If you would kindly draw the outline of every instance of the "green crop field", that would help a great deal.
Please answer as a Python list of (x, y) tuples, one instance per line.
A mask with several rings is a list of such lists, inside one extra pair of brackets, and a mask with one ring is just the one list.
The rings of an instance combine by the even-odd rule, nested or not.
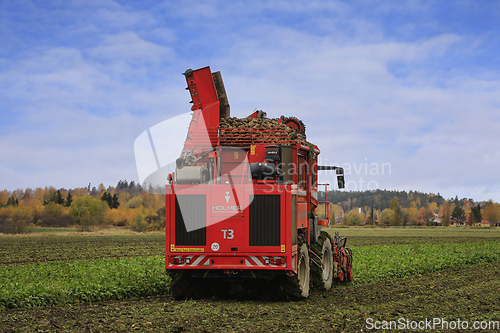
[(4, 266), (61, 261), (90, 260), (108, 258), (146, 257), (151, 256), (164, 255), (165, 251), (165, 236), (163, 233), (139, 234), (125, 234), (81, 235), (74, 233), (70, 233), (67, 235), (50, 235), (40, 234), (21, 237), (17, 236), (8, 236), (0, 237), (0, 267)]
[[(245, 299), (211, 299), (183, 302), (174, 301), (168, 294), (169, 279), (164, 274), (164, 234), (74, 235), (0, 236), (0, 331), (81, 331), (84, 327), (89, 331), (130, 331), (135, 330), (177, 332), (221, 331), (236, 332), (298, 331), (309, 332), (332, 331), (360, 331), (365, 328), (367, 317), (376, 320), (396, 320), (400, 318), (424, 319), (439, 316), (464, 320), (500, 320), (499, 292), (500, 252), (500, 234), (497, 230), (455, 229), (341, 229), (328, 230), (349, 236), (348, 244), (354, 251), (354, 282), (349, 286), (338, 286), (327, 292), (315, 292), (308, 300), (301, 302), (270, 302), (258, 295)], [(63, 313), (70, 313), (72, 318), (64, 317)]]
[(90, 261), (55, 262), (39, 265), (28, 265), (16, 267), (5, 267), (0, 272), (0, 309), (26, 307), (48, 306), (72, 303), (88, 303), (164, 294), (168, 292), (169, 279), (164, 275), (164, 257), (155, 256), (142, 258), (137, 257), (122, 259), (98, 259)]

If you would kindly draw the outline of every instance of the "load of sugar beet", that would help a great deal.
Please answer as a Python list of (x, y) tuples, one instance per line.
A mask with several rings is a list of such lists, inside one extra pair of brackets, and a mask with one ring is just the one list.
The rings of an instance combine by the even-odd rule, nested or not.
[(220, 119), (220, 142), (225, 145), (242, 146), (250, 144), (297, 144), (299, 139), (305, 139), (305, 129), (303, 123), (299, 120), (293, 117), (289, 118), (283, 117), (276, 119), (270, 119), (263, 117), (249, 117), (244, 118), (228, 117)]

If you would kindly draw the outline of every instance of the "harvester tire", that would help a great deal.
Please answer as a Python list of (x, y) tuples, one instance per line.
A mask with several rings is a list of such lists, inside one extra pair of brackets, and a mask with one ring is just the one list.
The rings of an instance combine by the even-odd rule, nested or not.
[(301, 249), (300, 247), (300, 252), (297, 265), (297, 277), (300, 290), (301, 294), (301, 297), (306, 298), (309, 296), (310, 282), (310, 262), (308, 249), (306, 244), (302, 244)]
[(332, 244), (329, 233), (322, 231), (318, 239), (318, 242), (311, 247), (315, 255), (311, 255), (311, 266), (312, 282), (313, 288), (321, 290), (330, 290), (333, 283), (334, 277), (334, 266)]
[(323, 270), (322, 273), (322, 281), (321, 288), (325, 290), (329, 290), (332, 286), (334, 274), (333, 259), (333, 254), (331, 241), (328, 237), (323, 244), (322, 249)]
[(299, 300), (307, 298), (309, 296), (310, 284), (310, 262), (308, 249), (307, 244), (303, 243), (299, 248), (297, 262), (297, 273), (292, 276), (285, 276), (284, 280), (282, 281), (281, 288), (285, 295), (287, 299), (292, 300)]
[(210, 292), (211, 290), (204, 281), (199, 281), (192, 278), (187, 274), (183, 272), (171, 272), (170, 274), (171, 278), (170, 291), (172, 295), (176, 300), (197, 299), (209, 297), (211, 293)]

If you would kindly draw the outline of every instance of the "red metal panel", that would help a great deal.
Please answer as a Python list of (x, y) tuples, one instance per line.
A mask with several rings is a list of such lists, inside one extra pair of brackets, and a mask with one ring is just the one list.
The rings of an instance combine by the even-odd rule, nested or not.
[(185, 71), (186, 79), (193, 103), (191, 110), (194, 111), (192, 120), (189, 126), (188, 133), (183, 150), (190, 150), (197, 146), (201, 146), (207, 149), (213, 148), (217, 146), (218, 136), (218, 129), (220, 117), (220, 105), (210, 67), (205, 67), (200, 69), (192, 71)]
[(192, 75), (190, 77), (188, 70), (186, 73), (186, 78), (193, 102), (192, 111), (198, 109), (202, 109), (206, 106), (213, 102), (218, 101), (218, 98), (216, 90), (211, 71), (209, 66), (203, 68), (192, 71)]
[[(246, 269), (297, 270), (293, 266), (295, 259), (292, 254), (297, 251), (297, 246), (292, 246), (291, 231), (291, 185), (259, 185), (247, 184), (243, 185), (224, 186), (220, 185), (199, 185), (195, 186), (183, 185), (177, 185), (174, 192), (173, 186), (167, 186), (166, 203), (166, 252), (167, 256), (166, 269)], [(207, 241), (204, 247), (175, 246), (175, 212), (173, 208), (175, 204), (175, 194), (185, 194), (200, 193), (200, 191), (207, 196)], [(248, 204), (252, 194), (269, 194), (280, 195), (281, 222), (280, 237), (281, 246), (249, 246)], [(298, 209), (299, 228), (307, 226), (307, 203), (300, 201)], [(242, 209), (230, 210), (228, 216), (224, 216), (222, 212), (214, 213), (214, 206), (221, 201), (223, 206), (229, 207), (242, 205)], [(265, 258), (286, 258), (286, 262), (279, 265), (265, 264)], [(174, 264), (169, 262), (169, 258), (190, 258), (190, 264)], [(238, 194), (238, 203), (233, 197), (233, 188)], [(226, 203), (226, 197), (229, 188), (230, 197)]]
[[(237, 253), (239, 254), (232, 255), (224, 254), (219, 256), (212, 254), (181, 254), (168, 256), (166, 262), (166, 268), (169, 269), (254, 269), (277, 270), (281, 270), (290, 269), (288, 265), (288, 258), (283, 255), (257, 255), (245, 253)], [(286, 261), (283, 263), (275, 263), (275, 260), (279, 260)], [(179, 261), (179, 263), (174, 263), (175, 259)]]
[(308, 224), (307, 216), (308, 216), (307, 206), (307, 202), (298, 202), (297, 207), (297, 229), (306, 228)]
[(243, 217), (244, 215), (243, 209), (247, 204), (247, 200), (244, 196), (238, 194), (243, 194), (241, 190), (237, 190), (235, 186), (223, 185), (213, 186), (210, 192), (209, 201), (211, 210), (209, 214), (214, 219), (213, 222), (209, 222), (209, 225), (231, 217)]
[(250, 177), (248, 159), (247, 161), (248, 154), (242, 148), (237, 148), (223, 147), (220, 152), (219, 155), (221, 159), (220, 169), (219, 172), (221, 176), (219, 182), (221, 184), (226, 184), (226, 182), (234, 184), (248, 184)]

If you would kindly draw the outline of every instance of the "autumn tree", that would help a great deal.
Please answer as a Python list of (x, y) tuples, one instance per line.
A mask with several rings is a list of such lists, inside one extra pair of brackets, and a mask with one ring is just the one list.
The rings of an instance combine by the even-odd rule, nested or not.
[(34, 200), (40, 203), (40, 205), (43, 201), (43, 194), (44, 192), (42, 188), (36, 188), (35, 192), (34, 193)]
[[(470, 213), (473, 206), (473, 203), (469, 200), (464, 199), (462, 200), (463, 202), (464, 216), (468, 216)], [(465, 217), (464, 220), (465, 222)]]
[(390, 225), (399, 226), (401, 225), (401, 210), (398, 199), (395, 195), (394, 199), (391, 200), (389, 204), (389, 209), (391, 209), (394, 213), (393, 218)]
[(417, 225), (418, 223), (419, 215), (419, 211), (417, 205), (418, 204), (414, 201), (413, 200), (410, 204), (410, 206), (407, 210), (407, 212), (410, 226), (411, 225)]
[(118, 194), (118, 198), (119, 204), (123, 207), (124, 207), (131, 197), (130, 193), (126, 192), (122, 192)]
[(330, 220), (335, 221), (335, 218), (344, 214), (344, 212), (341, 205), (337, 204), (330, 204), (329, 207)]
[(137, 196), (131, 199), (126, 203), (125, 208), (138, 208), (143, 206), (143, 199), (139, 196)]
[(434, 213), (438, 211), (438, 206), (436, 202), (429, 202), (428, 205), (429, 210)]
[(406, 226), (410, 224), (410, 218), (409, 209), (407, 208), (401, 208), (400, 211), (400, 217), (401, 225)]
[(419, 210), (419, 219), (421, 219), (423, 220), (425, 225), (429, 226), (431, 225), (434, 218), (434, 214), (430, 208), (429, 206), (425, 207), (421, 207)]
[(10, 217), (12, 228), (13, 233), (17, 233), (19, 234), (25, 232), (26, 227), (31, 224), (33, 220), (32, 216), (28, 209), (23, 207), (21, 207), (13, 210), (12, 215), (11, 213)]
[(440, 209), (440, 213), (439, 214), (442, 220), (442, 225), (445, 226), (449, 226), (450, 223), (451, 211), (452, 213), (450, 205), (448, 201), (446, 201), (441, 205)]
[(374, 225), (375, 223), (374, 212), (374, 208), (372, 207), (370, 212), (369, 213), (366, 224), (369, 225)]
[(131, 223), (132, 219), (129, 215), (127, 210), (111, 209), (106, 212), (105, 216), (105, 220), (104, 224), (110, 224), (116, 226), (125, 226), (129, 223), (129, 218)]
[(62, 205), (57, 204), (53, 202), (51, 202), (45, 205), (45, 207), (44, 212), (51, 215), (53, 217), (57, 219), (65, 213), (65, 210)]
[(363, 224), (363, 219), (361, 215), (358, 210), (359, 209), (354, 209), (352, 210), (351, 210), (344, 221), (344, 224), (349, 225), (358, 226)]
[(472, 207), (471, 206), (471, 210), (469, 214), (469, 219), (468, 223), (471, 227), (472, 226), (478, 223), (481, 223), (482, 219), (481, 206), (478, 204)]
[(315, 212), (318, 217), (318, 219), (324, 219), (325, 217), (325, 204), (321, 204), (316, 208)]
[(6, 190), (2, 190), (1, 192), (0, 190), (0, 206), (6, 206), (6, 203), (8, 199), (10, 196), (10, 192)]
[(132, 230), (139, 232), (143, 232), (146, 231), (148, 225), (147, 224), (145, 221), (144, 217), (142, 214), (138, 214), (133, 220), (132, 224), (131, 225)]
[(82, 231), (88, 231), (95, 225), (100, 224), (103, 220), (105, 212), (109, 209), (106, 202), (96, 199), (91, 196), (83, 196), (75, 199), (72, 204), (69, 211), (76, 223), (80, 225)]
[(155, 213), (147, 215), (145, 218), (146, 223), (148, 224), (147, 231), (156, 231), (163, 230), (165, 227), (165, 207), (161, 207), (163, 208), (158, 209)]
[(494, 204), (492, 200), (489, 200), (486, 204), (486, 205), (483, 212), (484, 214), (484, 219), (490, 222), (490, 226), (496, 226), (500, 221), (500, 214), (499, 205), (495, 203)]
[(390, 225), (394, 219), (395, 214), (393, 210), (391, 209), (385, 209), (380, 215), (379, 219), (379, 223), (382, 225)]

